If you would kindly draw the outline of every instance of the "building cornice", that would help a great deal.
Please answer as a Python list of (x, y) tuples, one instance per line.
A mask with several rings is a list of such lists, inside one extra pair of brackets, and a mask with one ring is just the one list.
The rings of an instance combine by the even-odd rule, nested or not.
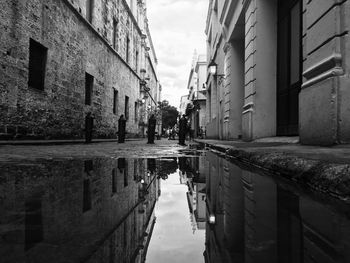
[(127, 0), (121, 0), (124, 6), (124, 7), (127, 11), (129, 16), (133, 22), (134, 25), (136, 29), (141, 36), (142, 32), (142, 31), (138, 24), (138, 23), (135, 18), (134, 15), (131, 10), (129, 6), (126, 1)]

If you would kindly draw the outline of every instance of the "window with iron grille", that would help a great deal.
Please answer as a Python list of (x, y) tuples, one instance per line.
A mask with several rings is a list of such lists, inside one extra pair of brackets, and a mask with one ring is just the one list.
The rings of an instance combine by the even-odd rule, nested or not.
[(85, 73), (85, 105), (91, 105), (92, 99), (93, 85), (94, 81), (94, 77), (91, 75), (87, 73)]
[(113, 114), (117, 115), (118, 109), (118, 91), (114, 89), (113, 92)]
[(129, 97), (127, 96), (125, 96), (125, 117), (127, 121), (129, 118)]
[(47, 57), (47, 51), (48, 49), (39, 43), (32, 39), (30, 39), (29, 54), (29, 64), (28, 85), (29, 87), (34, 88), (40, 90), (44, 90), (45, 76), (46, 65)]

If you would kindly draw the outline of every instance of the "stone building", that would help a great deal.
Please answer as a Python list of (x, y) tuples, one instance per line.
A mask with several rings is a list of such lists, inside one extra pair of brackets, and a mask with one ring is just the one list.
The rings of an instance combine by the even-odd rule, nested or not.
[[(0, 11), (0, 133), (1, 139), (42, 138), (82, 138), (84, 134), (84, 119), (87, 113), (91, 112), (95, 119), (94, 137), (109, 138), (116, 136), (118, 119), (122, 113), (127, 117), (127, 131), (130, 136), (140, 134), (139, 115), (143, 106), (140, 86), (142, 74), (146, 68), (146, 57), (155, 51), (148, 48), (150, 36), (147, 22), (145, 1), (123, 0), (42, 0), (30, 1), (26, 0), (5, 0)], [(149, 86), (152, 93), (156, 94), (159, 83)]]
[(186, 109), (189, 102), (188, 97), (188, 95), (184, 95), (180, 97), (179, 115), (181, 116), (186, 113)]
[(234, 1), (210, 0), (209, 5), (206, 28), (208, 51), (207, 57), (212, 73), (208, 73), (207, 100), (209, 111), (209, 120), (207, 124), (207, 135), (212, 138), (229, 139), (243, 138), (248, 141), (263, 137), (280, 136), (299, 136), (302, 144), (327, 145), (350, 142), (350, 114), (349, 65), (349, 47), (348, 32), (350, 24), (349, 17), (350, 1), (298, 0), (256, 0)]
[(191, 129), (194, 133), (194, 137), (197, 137), (200, 127), (204, 128), (206, 124), (206, 95), (205, 97), (206, 90), (206, 86), (205, 86), (207, 74), (207, 66), (206, 55), (199, 55), (195, 54), (194, 57), (190, 72), (189, 77), (187, 88), (189, 92), (187, 108), (186, 113), (189, 117), (191, 125)]
[(144, 136), (146, 135), (148, 120), (151, 114), (155, 114), (157, 117), (157, 132), (160, 129), (161, 123), (160, 111), (158, 107), (161, 100), (161, 86), (158, 78), (157, 67), (158, 62), (155, 51), (150, 32), (148, 26), (146, 29), (147, 37), (144, 44), (146, 52), (144, 65), (145, 65), (144, 69), (141, 74), (141, 78), (145, 80), (144, 85), (141, 85), (141, 99), (139, 100), (140, 104), (140, 111), (139, 124), (141, 131), (141, 135)]

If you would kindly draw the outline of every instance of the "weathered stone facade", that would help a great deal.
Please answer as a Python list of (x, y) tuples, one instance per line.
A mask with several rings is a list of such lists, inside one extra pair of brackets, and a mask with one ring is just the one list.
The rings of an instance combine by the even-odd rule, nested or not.
[(233, 1), (210, 0), (206, 29), (208, 44), (208, 63), (213, 62), (217, 64), (218, 74), (208, 74), (208, 95), (207, 104), (209, 116), (207, 126), (207, 134), (210, 138), (254, 140), (262, 137), (283, 136), (299, 136), (301, 144), (330, 145), (350, 142), (350, 129), (349, 52), (348, 32), (350, 24), (349, 18), (350, 0), (341, 1), (311, 0), (259, 0)]
[[(0, 93), (0, 133), (2, 138), (82, 138), (84, 134), (84, 119), (87, 112), (92, 112), (94, 119), (94, 137), (109, 138), (116, 136), (118, 119), (121, 114), (129, 114), (126, 129), (129, 135), (136, 135), (140, 132), (137, 119), (134, 115), (139, 114), (135, 108), (140, 98), (140, 70), (143, 66), (141, 57), (146, 54), (142, 44), (143, 27), (145, 26), (145, 5), (142, 0), (134, 4), (132, 10), (124, 0), (33, 0), (5, 0), (0, 11)], [(44, 76), (44, 89), (33, 88), (28, 85), (30, 50), (31, 39), (48, 49)], [(86, 72), (93, 77), (91, 105), (86, 105), (85, 98)], [(87, 6), (91, 2), (91, 16), (89, 17)]]

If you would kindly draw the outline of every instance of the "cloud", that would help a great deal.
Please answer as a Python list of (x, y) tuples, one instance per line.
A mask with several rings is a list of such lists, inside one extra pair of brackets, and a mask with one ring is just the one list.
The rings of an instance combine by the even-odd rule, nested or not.
[(178, 107), (180, 103), (180, 96), (188, 94), (187, 85), (194, 49), (199, 53), (205, 53), (206, 47), (206, 38), (204, 33), (206, 22), (206, 17), (208, 5), (208, 0), (153, 0), (147, 2), (147, 9), (151, 33), (158, 60), (158, 67), (159, 77), (163, 88), (162, 95), (162, 99), (168, 100), (171, 105)]

